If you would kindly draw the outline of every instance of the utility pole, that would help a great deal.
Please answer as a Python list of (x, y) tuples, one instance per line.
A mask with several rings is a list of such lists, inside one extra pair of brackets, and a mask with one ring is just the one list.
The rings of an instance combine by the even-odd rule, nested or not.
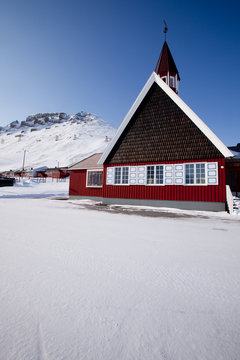
[(23, 159), (23, 165), (22, 169), (24, 172), (25, 159), (25, 155), (27, 150), (24, 149), (23, 152), (24, 150)]

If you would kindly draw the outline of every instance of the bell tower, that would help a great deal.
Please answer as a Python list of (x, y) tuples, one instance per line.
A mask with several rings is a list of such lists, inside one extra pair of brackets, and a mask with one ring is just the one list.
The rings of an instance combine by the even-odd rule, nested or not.
[(165, 21), (165, 26), (164, 30), (165, 36), (165, 41), (162, 48), (157, 64), (155, 69), (155, 73), (160, 76), (161, 79), (174, 91), (178, 94), (179, 88), (179, 84), (180, 78), (179, 73), (176, 66), (168, 46), (166, 40), (166, 34), (168, 29)]

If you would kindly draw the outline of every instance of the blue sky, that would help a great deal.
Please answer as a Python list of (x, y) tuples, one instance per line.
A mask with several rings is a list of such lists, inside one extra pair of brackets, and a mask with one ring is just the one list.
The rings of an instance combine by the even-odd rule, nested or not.
[(240, 73), (239, 69), (240, 49), (240, 6), (237, 1), (166, 1), (156, 0), (110, 1), (42, 0), (0, 1), (0, 125), (5, 125), (17, 119), (21, 121), (31, 114), (39, 112), (65, 112), (72, 114), (82, 110), (97, 114), (116, 127), (118, 127), (155, 67), (164, 41), (163, 28), (163, 18), (168, 24), (167, 41), (179, 71), (181, 79), (179, 95), (216, 134), (227, 145), (234, 145), (240, 141)]

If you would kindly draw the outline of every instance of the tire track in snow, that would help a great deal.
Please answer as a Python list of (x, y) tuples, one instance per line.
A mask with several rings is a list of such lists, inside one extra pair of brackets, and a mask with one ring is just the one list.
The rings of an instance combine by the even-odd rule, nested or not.
[(49, 359), (45, 346), (42, 329), (40, 321), (38, 321), (37, 330), (37, 360), (49, 360)]

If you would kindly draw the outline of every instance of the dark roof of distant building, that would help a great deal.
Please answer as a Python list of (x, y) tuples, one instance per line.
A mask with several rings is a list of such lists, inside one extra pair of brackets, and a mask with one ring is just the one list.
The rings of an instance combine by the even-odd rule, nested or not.
[(235, 158), (238, 157), (236, 158), (240, 158), (240, 143), (239, 143), (235, 146), (229, 146), (228, 149), (231, 150)]
[(232, 150), (236, 152), (240, 152), (240, 143), (239, 143), (235, 146), (230, 146), (228, 147), (231, 151)]

